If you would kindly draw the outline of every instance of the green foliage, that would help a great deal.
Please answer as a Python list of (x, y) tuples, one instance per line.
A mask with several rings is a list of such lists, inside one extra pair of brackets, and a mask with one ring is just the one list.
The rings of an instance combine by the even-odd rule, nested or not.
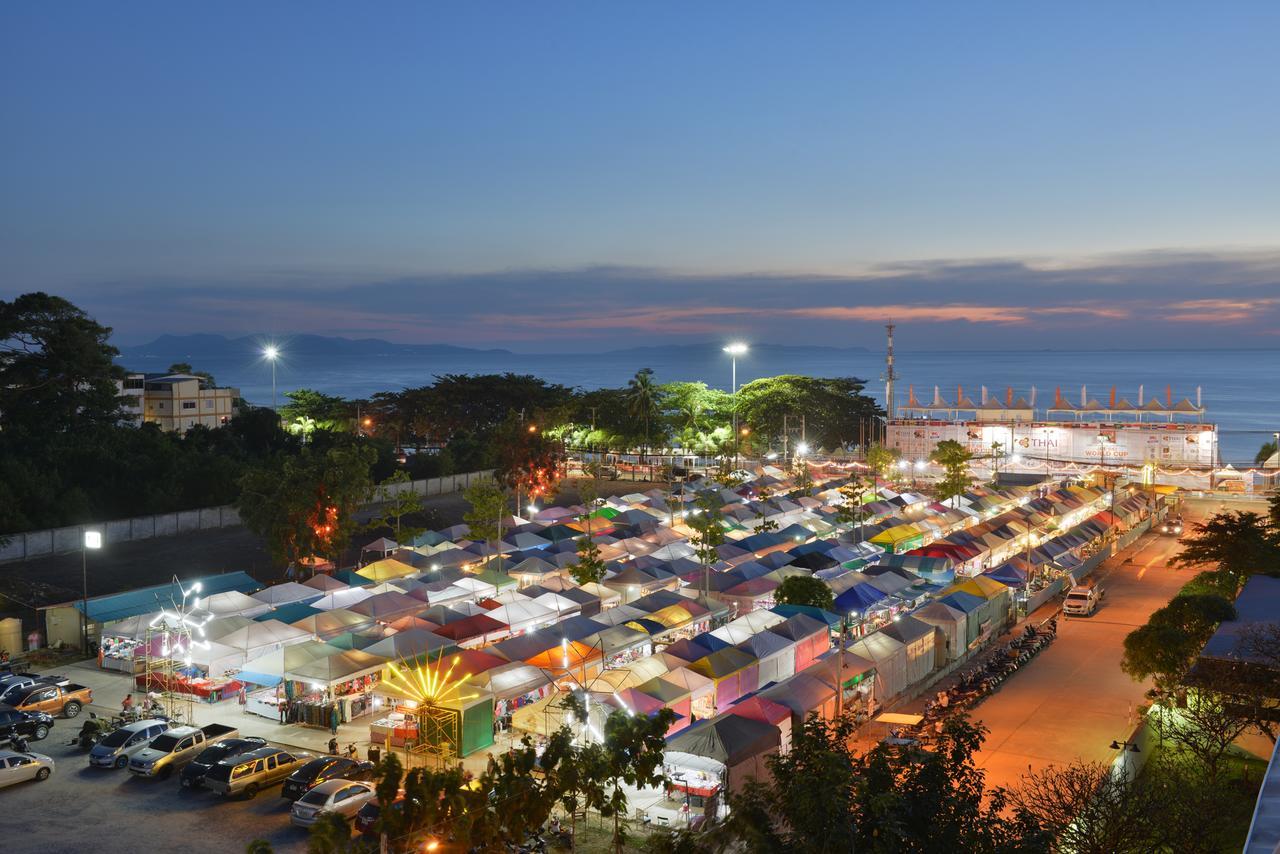
[(665, 707), (651, 716), (631, 715), (621, 711), (613, 711), (606, 720), (604, 728), (603, 753), (599, 776), (604, 784), (605, 802), (598, 808), (605, 818), (613, 818), (614, 824), (613, 838), (616, 851), (621, 854), (626, 840), (626, 828), (622, 821), (627, 814), (628, 800), (624, 785), (634, 788), (656, 788), (666, 780), (663, 765), (666, 732), (675, 721), (675, 712)]
[(775, 591), (774, 600), (779, 604), (807, 605), (829, 610), (833, 607), (834, 595), (830, 587), (819, 578), (805, 575), (794, 575), (784, 579)]
[(830, 722), (811, 715), (794, 734), (790, 753), (769, 757), (770, 782), (749, 781), (740, 796), (733, 799), (730, 819), (703, 850), (734, 850), (753, 853), (787, 851), (793, 854), (826, 854), (833, 851), (889, 852), (1048, 852), (1051, 839), (1025, 810), (1010, 805), (1003, 790), (989, 790), (972, 758), (984, 739), (981, 728), (960, 717), (949, 719), (935, 747), (929, 750), (880, 744), (862, 756), (852, 750), (855, 726), (849, 715)]
[(872, 398), (862, 394), (866, 382), (855, 378), (818, 378), (796, 375), (782, 375), (758, 379), (739, 387), (738, 392), (739, 423), (748, 424), (755, 439), (769, 443), (780, 442), (783, 434), (784, 418), (804, 416), (807, 435), (815, 447), (836, 448), (850, 446), (866, 436), (875, 417), (883, 414)]
[(885, 479), (892, 470), (901, 456), (901, 452), (895, 448), (888, 448), (878, 443), (873, 443), (868, 447), (865, 457), (868, 465), (877, 479)]
[(470, 507), (463, 518), (470, 530), (472, 539), (494, 542), (501, 537), (500, 519), (506, 514), (506, 497), (497, 484), (492, 481), (482, 481), (471, 486), (463, 494)]
[(271, 556), (279, 564), (291, 563), (313, 554), (337, 558), (348, 543), (355, 528), (355, 512), (372, 492), (371, 467), (376, 456), (372, 448), (361, 444), (347, 444), (324, 449), (314, 446), (302, 450), (294, 456), (273, 458), (247, 471), (240, 479), (241, 492), (236, 503), (247, 527), (267, 540)]
[(943, 468), (943, 475), (937, 485), (938, 498), (943, 501), (957, 497), (968, 490), (972, 482), (969, 464), (973, 456), (965, 447), (955, 440), (943, 440), (937, 444), (930, 456), (931, 461)]
[(1215, 593), (1184, 592), (1173, 598), (1168, 605), (1152, 613), (1145, 624), (1126, 636), (1121, 668), (1137, 681), (1154, 678), (1159, 689), (1170, 690), (1180, 682), (1196, 656), (1221, 622), (1233, 618), (1235, 613), (1231, 600)]
[(1263, 465), (1273, 456), (1277, 453), (1277, 445), (1275, 441), (1270, 441), (1263, 444), (1255, 456), (1254, 463), (1259, 466)]
[(693, 532), (690, 540), (701, 563), (708, 567), (719, 559), (716, 548), (725, 542), (725, 534), (721, 509), (722, 505), (718, 493), (706, 492), (697, 496), (694, 502), (694, 506), (686, 511), (685, 523)]
[(330, 431), (346, 431), (351, 429), (352, 421), (351, 404), (341, 397), (326, 394), (310, 389), (300, 389), (284, 393), (289, 402), (280, 407), (281, 420), (291, 432), (307, 434), (316, 429)]
[(374, 500), (380, 504), (380, 513), (365, 527), (371, 531), (389, 527), (395, 531), (396, 542), (410, 541), (425, 530), (420, 527), (403, 526), (403, 517), (424, 512), (423, 497), (408, 486), (413, 480), (407, 471), (397, 470), (393, 475), (381, 483), (376, 490)]
[(1216, 514), (1203, 523), (1194, 526), (1193, 533), (1181, 539), (1182, 552), (1170, 562), (1170, 566), (1195, 566), (1201, 564), (1214, 564), (1219, 571), (1232, 574), (1242, 584), (1244, 579), (1255, 573), (1280, 574), (1280, 533), (1270, 528), (1268, 520), (1252, 512), (1236, 511)]
[[(561, 443), (546, 436), (536, 424), (522, 421), (513, 415), (495, 432), (495, 477), (501, 485), (510, 490), (519, 490), (531, 500), (551, 495), (554, 491), (564, 462)], [(517, 508), (518, 515), (524, 508)]]
[(837, 490), (841, 496), (843, 502), (836, 507), (834, 516), (837, 522), (849, 529), (859, 526), (865, 519), (865, 504), (866, 496), (873, 486), (870, 480), (859, 475), (853, 475), (847, 483), (841, 485)]
[(575, 581), (580, 585), (585, 585), (591, 583), (597, 583), (603, 579), (606, 569), (606, 563), (602, 558), (599, 546), (590, 536), (580, 538), (577, 542), (577, 562), (569, 567), (570, 572)]
[(630, 415), (643, 423), (644, 427), (645, 447), (649, 446), (651, 439), (651, 421), (658, 416), (662, 390), (653, 380), (654, 371), (649, 368), (642, 368), (628, 382), (626, 393), (627, 408)]
[(317, 821), (310, 829), (307, 841), (307, 854), (345, 854), (359, 850), (358, 843), (353, 843), (351, 823), (343, 816), (335, 813), (324, 813), (319, 816)]

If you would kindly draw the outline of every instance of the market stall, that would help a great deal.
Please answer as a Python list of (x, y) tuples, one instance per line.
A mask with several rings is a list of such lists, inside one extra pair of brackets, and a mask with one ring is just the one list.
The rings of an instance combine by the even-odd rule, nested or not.
[(290, 717), (298, 722), (318, 726), (329, 726), (332, 710), (336, 708), (339, 722), (349, 721), (372, 712), (372, 688), (378, 681), (386, 658), (356, 650), (342, 651), (286, 671), (284, 675), (287, 695), (292, 702)]

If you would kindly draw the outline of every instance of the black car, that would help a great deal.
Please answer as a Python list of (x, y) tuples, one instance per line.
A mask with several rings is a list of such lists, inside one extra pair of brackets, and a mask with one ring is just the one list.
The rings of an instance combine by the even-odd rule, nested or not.
[(283, 784), (281, 796), (292, 801), (296, 800), (321, 783), (333, 779), (340, 779), (356, 781), (373, 779), (374, 766), (371, 762), (360, 761), (338, 756), (323, 756), (310, 761), (287, 778)]
[(183, 768), (180, 774), (180, 785), (184, 788), (199, 788), (203, 786), (205, 776), (220, 760), (232, 757), (265, 746), (265, 739), (258, 737), (245, 737), (225, 740), (217, 743), (200, 752), (196, 757)]
[(36, 741), (44, 739), (54, 725), (54, 719), (51, 715), (41, 712), (24, 712), (5, 706), (0, 706), (0, 741), (8, 741), (16, 734)]

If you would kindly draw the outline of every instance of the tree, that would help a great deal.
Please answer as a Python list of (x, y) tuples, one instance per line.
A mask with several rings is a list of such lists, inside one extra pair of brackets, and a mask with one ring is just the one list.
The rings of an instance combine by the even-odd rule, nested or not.
[(1141, 783), (1123, 774), (1118, 774), (1102, 763), (1077, 762), (1065, 767), (1053, 766), (1024, 775), (1022, 783), (1010, 794), (1010, 803), (1030, 816), (1054, 838), (1055, 850), (1089, 854), (1127, 854), (1131, 852), (1154, 852), (1159, 850), (1169, 801), (1160, 787)]
[(650, 422), (659, 412), (660, 389), (653, 381), (654, 371), (648, 367), (637, 372), (628, 382), (626, 394), (628, 412), (634, 417), (641, 420), (644, 426), (644, 440), (646, 451), (651, 442)]
[(201, 388), (212, 388), (216, 386), (215, 378), (209, 371), (195, 371), (189, 363), (181, 362), (172, 364), (168, 368), (169, 374), (182, 374), (196, 377), (201, 380)]
[(481, 481), (468, 488), (463, 494), (470, 507), (462, 519), (468, 526), (471, 538), (490, 543), (495, 551), (502, 534), (501, 520), (506, 512), (506, 499), (501, 489), (492, 481)]
[(1125, 637), (1121, 668), (1133, 678), (1140, 681), (1153, 676), (1158, 690), (1167, 691), (1179, 684), (1196, 655), (1208, 640), (1221, 621), (1233, 618), (1235, 613), (1232, 603), (1220, 595), (1208, 593), (1179, 593), (1164, 607), (1152, 613), (1145, 624)]
[(352, 827), (346, 817), (336, 813), (322, 813), (309, 831), (307, 843), (307, 854), (344, 854), (362, 850), (362, 846), (352, 841)]
[(866, 462), (872, 471), (875, 479), (885, 479), (901, 456), (901, 452), (895, 448), (888, 448), (878, 443), (872, 443), (868, 448), (866, 454)]
[(1277, 454), (1277, 443), (1273, 441), (1263, 443), (1255, 457), (1254, 462), (1255, 465), (1262, 466), (1273, 456)]
[(803, 454), (797, 454), (794, 458), (791, 472), (793, 480), (797, 488), (804, 491), (809, 490), (813, 484), (813, 478), (807, 460)]
[(1163, 713), (1163, 735), (1194, 756), (1207, 775), (1211, 784), (1218, 784), (1223, 771), (1223, 761), (1228, 751), (1237, 739), (1253, 726), (1251, 716), (1241, 715), (1232, 706), (1227, 696), (1216, 691), (1199, 688), (1188, 689), (1185, 705)]
[(351, 404), (342, 397), (331, 395), (308, 389), (300, 389), (292, 391), (284, 392), (288, 402), (279, 408), (281, 419), (286, 424), (311, 424), (312, 428), (330, 431), (346, 431), (350, 429), (352, 419)]
[(568, 747), (572, 740), (567, 730), (563, 728), (551, 735), (552, 749), (541, 754), (526, 736), (519, 746), (496, 756), (490, 756), (486, 769), (479, 777), (477, 791), (483, 795), (466, 812), (467, 842), (474, 849), (485, 851), (509, 851), (525, 843), (529, 834), (543, 826), (560, 797), (558, 766), (570, 758)]
[(955, 440), (943, 440), (938, 443), (930, 455), (931, 461), (943, 468), (943, 475), (937, 486), (939, 499), (943, 501), (956, 498), (967, 491), (972, 481), (969, 464), (973, 456), (965, 447)]
[(313, 447), (305, 449), (295, 456), (273, 459), (246, 472), (240, 479), (241, 494), (235, 502), (242, 518), (250, 530), (267, 539), (270, 555), (281, 566), (311, 555), (322, 555), (339, 558), (355, 528), (355, 513), (372, 491), (370, 469), (376, 456), (372, 448), (359, 445), (346, 445), (323, 450)]
[(392, 476), (379, 485), (376, 491), (375, 500), (380, 506), (380, 514), (366, 526), (371, 530), (390, 528), (394, 530), (397, 542), (402, 542), (401, 538), (412, 540), (424, 531), (419, 527), (401, 527), (404, 517), (424, 512), (423, 497), (413, 490), (411, 478), (407, 471), (397, 470)]
[(1170, 561), (1170, 566), (1195, 566), (1201, 564), (1215, 564), (1220, 571), (1232, 574), (1241, 583), (1254, 573), (1280, 574), (1280, 537), (1268, 527), (1267, 520), (1253, 512), (1236, 511), (1216, 514), (1203, 523), (1195, 525), (1192, 534), (1181, 539), (1182, 552)]
[(603, 579), (606, 569), (606, 564), (601, 555), (601, 549), (589, 534), (577, 540), (577, 562), (570, 566), (570, 572), (575, 581), (580, 585), (597, 583)]
[(784, 579), (774, 592), (774, 601), (779, 604), (805, 605), (829, 610), (833, 607), (834, 595), (830, 587), (819, 578), (805, 575), (794, 575)]
[(16, 433), (33, 442), (44, 443), (52, 434), (80, 432), (90, 426), (115, 424), (120, 418), (120, 401), (115, 381), (124, 377), (124, 371), (112, 362), (119, 352), (107, 343), (112, 329), (100, 325), (67, 300), (39, 292), (20, 295), (12, 301), (0, 301), (0, 431)]
[[(495, 434), (496, 461), (495, 477), (503, 487), (528, 496), (531, 501), (551, 495), (554, 491), (563, 465), (562, 444), (548, 437), (532, 422), (526, 424), (512, 415)], [(523, 513), (523, 508), (516, 507), (517, 514)]]
[(666, 733), (675, 720), (675, 712), (664, 707), (651, 716), (631, 715), (619, 710), (612, 712), (606, 720), (603, 735), (603, 760), (602, 777), (607, 797), (600, 810), (602, 817), (614, 819), (613, 840), (616, 851), (621, 854), (626, 840), (625, 825), (621, 822), (627, 813), (628, 801), (624, 785), (634, 788), (655, 788), (666, 781), (663, 765)]
[(753, 436), (767, 442), (776, 442), (782, 438), (787, 418), (793, 424), (803, 415), (807, 438), (815, 447), (836, 448), (847, 447), (864, 440), (874, 417), (884, 414), (873, 399), (863, 394), (864, 381), (853, 377), (819, 378), (796, 375), (780, 375), (755, 380), (739, 387), (737, 395), (739, 422), (749, 424)]
[(705, 492), (698, 495), (694, 502), (694, 507), (685, 512), (685, 523), (693, 531), (690, 541), (695, 549), (695, 553), (703, 567), (703, 595), (709, 595), (708, 587), (710, 566), (720, 559), (717, 548), (725, 542), (725, 533), (722, 521), (721, 505), (718, 494), (714, 492)]
[(860, 538), (862, 525), (865, 520), (865, 496), (873, 484), (866, 478), (854, 473), (847, 482), (837, 489), (843, 501), (836, 508), (835, 519), (839, 523), (850, 529), (857, 525)]

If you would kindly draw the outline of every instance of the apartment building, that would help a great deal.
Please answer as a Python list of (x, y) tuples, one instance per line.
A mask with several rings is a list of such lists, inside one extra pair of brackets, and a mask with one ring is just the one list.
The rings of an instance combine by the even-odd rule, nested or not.
[(224, 425), (238, 412), (239, 389), (212, 386), (199, 377), (186, 374), (129, 374), (120, 384), (120, 391), (125, 400), (124, 411), (138, 423), (155, 423), (163, 430), (182, 433), (197, 425), (213, 428)]

